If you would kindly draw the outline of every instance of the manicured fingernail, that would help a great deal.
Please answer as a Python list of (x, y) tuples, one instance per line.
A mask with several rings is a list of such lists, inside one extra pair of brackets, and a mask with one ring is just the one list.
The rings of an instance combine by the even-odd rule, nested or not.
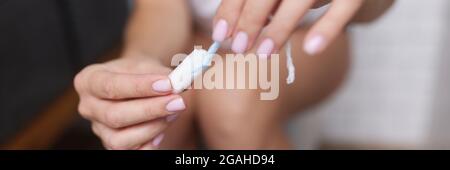
[(154, 91), (159, 92), (168, 92), (172, 90), (172, 88), (170, 80), (166, 79), (165, 80), (161, 80), (157, 81), (154, 83), (153, 83), (152, 87)]
[(324, 38), (322, 36), (318, 36), (318, 35), (308, 40), (304, 46), (304, 49), (306, 53), (310, 55), (314, 55), (317, 54), (322, 47), (324, 42)]
[(174, 114), (174, 115), (167, 116), (166, 119), (167, 122), (171, 122), (175, 121), (178, 117), (178, 114)]
[(271, 54), (273, 51), (275, 45), (273, 40), (269, 38), (267, 39), (266, 39), (262, 42), (257, 51), (257, 53), (261, 59), (262, 58), (267, 59), (270, 54), (271, 56)]
[(213, 34), (213, 40), (219, 42), (223, 42), (226, 38), (228, 31), (228, 23), (224, 20), (222, 19), (218, 21), (214, 29)]
[(164, 134), (161, 134), (159, 135), (153, 139), (152, 144), (153, 146), (158, 147), (159, 147), (159, 146), (164, 138)]
[(166, 107), (167, 111), (172, 112), (176, 112), (181, 111), (186, 109), (186, 107), (182, 98), (177, 98), (179, 99), (172, 100), (172, 101), (168, 103)]
[(244, 53), (247, 49), (248, 43), (248, 34), (244, 32), (239, 32), (236, 36), (232, 44), (232, 50), (236, 53), (240, 54)]

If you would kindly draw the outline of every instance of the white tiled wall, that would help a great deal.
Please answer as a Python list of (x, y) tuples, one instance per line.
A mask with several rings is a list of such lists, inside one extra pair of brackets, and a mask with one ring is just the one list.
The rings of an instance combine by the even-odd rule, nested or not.
[[(442, 42), (443, 47), (441, 51), (441, 57), (438, 68), (439, 72), (437, 78), (437, 84), (435, 90), (435, 99), (433, 105), (433, 113), (432, 120), (429, 122), (428, 139), (426, 147), (434, 149), (450, 149), (450, 31), (447, 31)], [(446, 21), (447, 19), (446, 28), (450, 28), (450, 10), (447, 10)]]
[(398, 0), (396, 4), (386, 16), (376, 22), (369, 25), (359, 25), (351, 28), (353, 44), (353, 64), (349, 78), (341, 90), (331, 99), (313, 112), (320, 115), (322, 124), (321, 130), (322, 139), (331, 143), (357, 143), (373, 145), (379, 144), (396, 146), (401, 145), (405, 146), (420, 147), (429, 141), (430, 123), (434, 121), (433, 115), (436, 98), (436, 88), (438, 84), (439, 68), (443, 54), (443, 49), (450, 48), (448, 44), (443, 43), (443, 38), (448, 28), (446, 23), (450, 18), (446, 15), (450, 7), (450, 1), (444, 0)]

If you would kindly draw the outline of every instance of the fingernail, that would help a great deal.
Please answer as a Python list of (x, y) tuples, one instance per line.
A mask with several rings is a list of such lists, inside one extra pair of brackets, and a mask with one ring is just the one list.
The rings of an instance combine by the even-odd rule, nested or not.
[(267, 59), (268, 57), (273, 51), (275, 45), (273, 40), (269, 38), (267, 39), (266, 39), (262, 42), (257, 51), (257, 53), (261, 59), (262, 58)]
[(175, 121), (178, 117), (178, 114), (174, 114), (174, 115), (167, 116), (166, 119), (167, 122), (171, 122)]
[(307, 54), (311, 55), (315, 55), (319, 51), (322, 46), (324, 42), (324, 38), (321, 36), (314, 36), (314, 37), (308, 40), (304, 46), (304, 49)]
[(225, 20), (221, 19), (216, 25), (213, 32), (213, 40), (219, 42), (223, 42), (226, 38), (228, 31), (228, 24)]
[(153, 146), (158, 147), (159, 147), (159, 146), (164, 138), (164, 134), (161, 134), (159, 135), (153, 139), (152, 144)]
[(166, 79), (165, 80), (161, 80), (157, 81), (154, 83), (153, 83), (152, 87), (154, 91), (159, 92), (168, 92), (172, 90), (172, 88), (170, 80)]
[(172, 112), (176, 112), (181, 111), (185, 109), (186, 109), (186, 107), (182, 98), (177, 98), (179, 99), (172, 100), (172, 101), (168, 103), (166, 107), (167, 111)]
[(248, 34), (244, 32), (239, 32), (236, 36), (232, 44), (232, 50), (236, 53), (240, 54), (244, 53), (247, 49), (248, 43)]

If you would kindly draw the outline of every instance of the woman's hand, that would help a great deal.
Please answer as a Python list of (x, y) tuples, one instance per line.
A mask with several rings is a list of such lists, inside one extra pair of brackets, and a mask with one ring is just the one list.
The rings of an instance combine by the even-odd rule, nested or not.
[(108, 63), (89, 66), (76, 76), (75, 81), (75, 86), (80, 98), (79, 111), (83, 117), (91, 121), (93, 130), (102, 140), (107, 149), (140, 149), (144, 150), (153, 149), (157, 149), (164, 137), (162, 133), (169, 123), (175, 120), (179, 112), (183, 111), (186, 107), (183, 100), (180, 96), (171, 94), (172, 88), (169, 80), (166, 76), (171, 72), (169, 68), (165, 67), (154, 59), (150, 58), (123, 58)]
[[(331, 7), (327, 12), (311, 29), (306, 37), (304, 45), (304, 51), (311, 55), (314, 55), (323, 51), (339, 34), (358, 11), (366, 0), (223, 0), (214, 19), (214, 28), (213, 39), (220, 42), (228, 38), (233, 37), (232, 50), (237, 53), (244, 53), (251, 49), (256, 45), (255, 53), (265, 56), (269, 55), (277, 51), (284, 45), (298, 25), (303, 16), (307, 13), (309, 9), (319, 7), (331, 3)], [(274, 14), (270, 20), (268, 19)]]

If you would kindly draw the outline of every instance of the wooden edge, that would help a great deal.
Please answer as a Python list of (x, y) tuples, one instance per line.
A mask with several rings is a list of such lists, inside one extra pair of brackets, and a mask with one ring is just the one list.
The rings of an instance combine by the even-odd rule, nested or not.
[(66, 90), (63, 95), (59, 97), (51, 104), (34, 120), (26, 128), (21, 131), (6, 144), (2, 149), (13, 150), (36, 149), (48, 149), (53, 143), (71, 124), (75, 120), (78, 101), (77, 95), (74, 89), (70, 88), (71, 89)]
[[(78, 95), (72, 85), (67, 90), (48, 106), (37, 117), (15, 136), (4, 145), (0, 145), (0, 149), (13, 150), (24, 150), (31, 149), (35, 150), (42, 149), (49, 149), (54, 143), (64, 132), (64, 131), (70, 127), (77, 117), (77, 109), (79, 101)], [(104, 62), (117, 58), (122, 53), (122, 43), (119, 43), (104, 55), (97, 61)]]

